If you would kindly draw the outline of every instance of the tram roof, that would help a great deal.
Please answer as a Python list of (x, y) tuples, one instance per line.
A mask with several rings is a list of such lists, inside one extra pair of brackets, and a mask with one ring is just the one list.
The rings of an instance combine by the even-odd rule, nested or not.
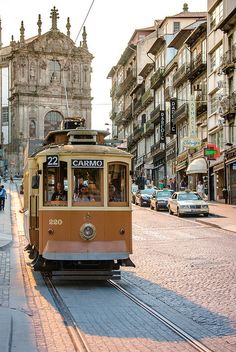
[(112, 155), (128, 157), (132, 156), (130, 153), (120, 149), (111, 146), (101, 145), (51, 145), (53, 144), (45, 146), (44, 145), (44, 149), (35, 153), (35, 154), (31, 156), (39, 156), (57, 154), (63, 154), (67, 155), (68, 154), (72, 155), (75, 154), (90, 154), (92, 155), (97, 154)]

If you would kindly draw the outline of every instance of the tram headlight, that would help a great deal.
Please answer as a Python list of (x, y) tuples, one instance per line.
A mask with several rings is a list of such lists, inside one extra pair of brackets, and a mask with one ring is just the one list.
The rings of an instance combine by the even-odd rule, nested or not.
[(94, 225), (90, 223), (86, 223), (82, 225), (80, 229), (80, 234), (81, 238), (87, 240), (91, 240), (95, 238), (96, 234), (96, 230)]

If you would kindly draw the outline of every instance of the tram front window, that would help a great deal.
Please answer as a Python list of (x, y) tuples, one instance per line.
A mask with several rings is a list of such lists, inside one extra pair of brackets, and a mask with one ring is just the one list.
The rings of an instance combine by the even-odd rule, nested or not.
[(72, 202), (73, 206), (102, 206), (103, 202), (101, 194), (102, 184), (102, 179), (103, 169), (98, 168), (83, 168), (79, 169), (75, 168), (77, 169), (73, 169), (73, 195)]
[(128, 205), (127, 194), (127, 184), (128, 186), (127, 177), (127, 166), (123, 164), (117, 163), (109, 163), (108, 170), (108, 196), (109, 206), (126, 206)]
[(67, 201), (67, 191), (65, 186), (67, 185), (67, 163), (60, 160), (60, 167), (52, 167), (48, 166), (48, 162), (44, 163), (43, 171), (44, 177), (44, 183), (43, 188), (44, 186), (44, 205), (52, 206), (56, 205), (63, 206), (67, 206), (68, 202)]

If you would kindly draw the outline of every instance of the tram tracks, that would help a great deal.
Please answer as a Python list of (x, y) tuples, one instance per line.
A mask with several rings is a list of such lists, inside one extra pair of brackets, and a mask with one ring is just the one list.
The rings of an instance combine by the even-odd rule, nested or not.
[(90, 350), (86, 341), (83, 335), (78, 327), (74, 318), (70, 311), (66, 305), (58, 291), (52, 281), (50, 276), (44, 273), (41, 273), (44, 281), (53, 299), (56, 306), (64, 320), (65, 325), (67, 329), (69, 335), (75, 348), (75, 351), (82, 352), (90, 352)]
[[(126, 297), (139, 307), (163, 324), (175, 334), (179, 336), (182, 340), (189, 344), (195, 350), (199, 352), (215, 352), (209, 348), (198, 340), (185, 331), (170, 320), (157, 311), (153, 309), (121, 286), (116, 282), (112, 280), (107, 280), (108, 283)], [(75, 320), (69, 309), (55, 286), (50, 276), (46, 275), (42, 273), (43, 278), (46, 285), (53, 298), (54, 301), (58, 309), (64, 320), (67, 329), (76, 351), (83, 352), (89, 352), (90, 350), (87, 343), (85, 338), (79, 329)]]
[(164, 316), (150, 307), (118, 284), (112, 280), (108, 280), (109, 283), (115, 288), (128, 298), (137, 305), (147, 312), (152, 316), (162, 323), (172, 331), (193, 347), (196, 351), (203, 352), (215, 352), (206, 346), (179, 327)]

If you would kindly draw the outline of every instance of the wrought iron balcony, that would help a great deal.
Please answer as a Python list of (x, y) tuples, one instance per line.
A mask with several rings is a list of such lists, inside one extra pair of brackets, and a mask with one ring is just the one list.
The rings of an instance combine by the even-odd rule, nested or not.
[(130, 71), (124, 81), (123, 81), (121, 89), (122, 89), (122, 93), (125, 94), (125, 92), (129, 90), (136, 81), (136, 70), (134, 69)]
[(152, 75), (151, 80), (151, 89), (155, 89), (159, 87), (164, 81), (164, 75), (165, 69), (161, 67), (162, 68), (158, 68), (156, 72)]
[(197, 117), (206, 112), (207, 110), (207, 95), (204, 95), (200, 94), (196, 96), (196, 113)]
[(136, 142), (135, 142), (133, 134), (131, 134), (127, 139), (127, 148), (130, 149), (134, 146)]
[(223, 73), (227, 74), (231, 73), (234, 69), (233, 54), (233, 50), (228, 50), (223, 54), (222, 59), (221, 68)]
[(173, 85), (176, 86), (180, 84), (186, 79), (187, 79), (187, 75), (189, 71), (189, 65), (185, 63), (185, 64), (182, 65), (177, 71), (173, 77)]
[(195, 79), (200, 75), (207, 69), (206, 58), (203, 57), (202, 53), (199, 53), (195, 59), (191, 61), (189, 68), (188, 77), (190, 80), (194, 80)]
[(177, 109), (175, 113), (176, 123), (179, 123), (182, 119), (186, 119), (188, 116), (188, 105), (189, 104), (185, 103), (183, 104)]
[(234, 116), (236, 112), (236, 91), (230, 94), (230, 95), (226, 97), (222, 100), (220, 105), (221, 105), (223, 116), (227, 118), (231, 116)]
[(144, 127), (143, 132), (145, 136), (151, 136), (149, 135), (153, 134), (154, 130), (154, 124), (150, 121), (152, 120), (148, 120), (144, 125)]
[(135, 127), (133, 131), (133, 138), (136, 143), (141, 137), (143, 133), (143, 126), (139, 126), (139, 125)]
[(160, 113), (161, 105), (159, 104), (150, 114), (151, 122), (157, 124), (159, 121), (160, 123)]
[(141, 112), (142, 108), (142, 100), (141, 98), (135, 102), (133, 108), (133, 112), (134, 116), (136, 116)]
[(124, 120), (124, 111), (122, 110), (118, 113), (117, 114), (115, 120), (115, 124), (121, 124)]
[(114, 107), (110, 113), (110, 119), (113, 120), (114, 120), (117, 114), (117, 109), (115, 108)]
[(165, 153), (165, 149), (161, 149), (161, 144), (159, 140), (157, 143), (156, 143), (152, 146), (151, 147), (151, 152), (152, 156), (155, 156), (157, 154)]
[(142, 105), (144, 108), (148, 106), (154, 99), (153, 92), (153, 90), (149, 89), (143, 94), (142, 99)]
[(127, 122), (128, 121), (132, 119), (132, 104), (130, 104), (126, 109), (124, 112), (124, 118)]

